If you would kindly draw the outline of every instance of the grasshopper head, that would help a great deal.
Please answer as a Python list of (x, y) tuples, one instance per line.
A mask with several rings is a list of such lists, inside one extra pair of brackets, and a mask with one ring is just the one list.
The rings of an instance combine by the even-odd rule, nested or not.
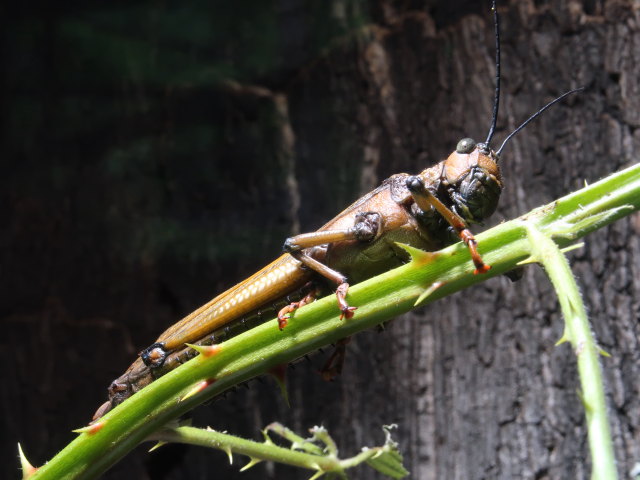
[(456, 150), (447, 159), (444, 163), (442, 175), (442, 184), (446, 189), (453, 203), (453, 209), (469, 223), (478, 223), (492, 215), (496, 208), (503, 185), (498, 164), (498, 155), (485, 144), (476, 142), (468, 137), (458, 143)]

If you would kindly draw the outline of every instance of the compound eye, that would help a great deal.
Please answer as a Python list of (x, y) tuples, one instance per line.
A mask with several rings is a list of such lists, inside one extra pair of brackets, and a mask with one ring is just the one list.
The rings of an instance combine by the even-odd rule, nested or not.
[(476, 142), (473, 139), (469, 138), (465, 138), (461, 140), (457, 144), (456, 148), (456, 152), (460, 154), (469, 154), (473, 151), (476, 146)]

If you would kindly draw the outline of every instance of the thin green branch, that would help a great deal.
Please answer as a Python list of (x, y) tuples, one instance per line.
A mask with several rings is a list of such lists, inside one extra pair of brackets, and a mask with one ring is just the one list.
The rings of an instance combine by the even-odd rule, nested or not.
[(528, 224), (526, 227), (531, 246), (532, 260), (542, 264), (557, 293), (565, 321), (565, 331), (558, 344), (569, 341), (577, 357), (578, 370), (582, 389), (582, 400), (586, 415), (589, 443), (592, 459), (592, 478), (599, 480), (613, 480), (617, 478), (613, 445), (609, 428), (605, 398), (605, 392), (599, 360), (600, 351), (593, 337), (579, 290), (566, 258), (548, 234), (544, 234), (533, 225)]
[[(411, 309), (418, 303), (422, 305), (515, 268), (519, 262), (531, 256), (523, 219), (546, 234), (555, 235), (554, 240), (562, 246), (640, 208), (640, 166), (636, 165), (515, 220), (495, 227), (477, 237), (483, 258), (493, 267), (486, 275), (473, 275), (468, 252), (460, 243), (439, 252), (429, 253), (407, 247), (412, 262), (352, 287), (349, 292), (349, 303), (359, 308), (351, 320), (341, 320), (333, 295), (298, 310), (285, 330), (279, 331), (274, 320), (222, 343), (219, 354), (209, 357), (200, 355), (146, 387), (103, 417), (99, 425), (85, 430), (72, 442), (32, 477), (37, 479), (94, 478), (106, 470), (141, 442), (172, 420), (231, 387), (355, 333), (375, 326)], [(208, 388), (186, 398), (200, 382), (207, 382)]]
[[(207, 430), (187, 426), (165, 430), (161, 430), (153, 434), (149, 439), (158, 440), (164, 442), (182, 443), (220, 449), (228, 453), (231, 461), (231, 454), (235, 453), (247, 456), (251, 459), (273, 461), (316, 471), (337, 471), (341, 469), (338, 458), (332, 455), (328, 456), (306, 453), (264, 442), (257, 442), (209, 429)], [(251, 465), (256, 463), (255, 461), (248, 464)]]
[[(311, 430), (313, 437), (305, 441), (295, 435), (291, 448), (275, 445), (266, 433), (268, 429), (274, 431), (273, 425), (265, 430), (265, 442), (256, 442), (213, 430), (185, 426), (176, 428), (159, 430), (149, 438), (164, 443), (182, 443), (219, 449), (227, 453), (230, 463), (233, 463), (233, 453), (249, 456), (250, 460), (241, 470), (243, 471), (263, 461), (272, 461), (311, 470), (317, 473), (311, 478), (317, 478), (326, 473), (332, 473), (346, 478), (346, 470), (366, 463), (393, 478), (402, 478), (409, 474), (402, 466), (402, 458), (398, 452), (397, 445), (390, 437), (390, 427), (384, 427), (387, 437), (384, 446), (365, 448), (358, 454), (350, 458), (340, 459), (334, 441), (324, 427), (315, 427)], [(311, 452), (312, 448), (305, 448), (300, 451), (302, 443), (316, 446), (320, 442), (327, 446)], [(275, 429), (282, 432), (289, 430), (279, 425)]]
[(273, 432), (291, 443), (293, 449), (304, 451), (318, 455), (322, 453), (322, 449), (318, 446), (310, 442), (296, 434), (288, 428), (278, 422), (274, 422), (266, 427), (263, 431), (267, 436), (268, 432)]

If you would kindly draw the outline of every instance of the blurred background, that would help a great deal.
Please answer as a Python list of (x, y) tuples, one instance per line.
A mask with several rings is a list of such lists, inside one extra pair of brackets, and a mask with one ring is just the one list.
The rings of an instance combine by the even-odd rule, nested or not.
[[(489, 1), (381, 0), (218, 0), (175, 2), (48, 2), (0, 7), (1, 32), (0, 321), (2, 478), (18, 478), (17, 441), (35, 466), (44, 463), (76, 436), (70, 430), (83, 426), (106, 397), (106, 387), (169, 325), (278, 256), (286, 236), (316, 229), (392, 173), (417, 172), (447, 156), (461, 137), (485, 138), (490, 123), (494, 83), (494, 40)], [(385, 441), (380, 425), (394, 423), (406, 465), (415, 479), (588, 478), (588, 450), (573, 356), (569, 346), (554, 347), (563, 329), (553, 290), (537, 267), (529, 267), (520, 283), (497, 278), (397, 320), (384, 332), (364, 332), (351, 343), (343, 376), (328, 384), (316, 374), (328, 351), (289, 370), (291, 408), (287, 407), (272, 379), (256, 382), (194, 412), (194, 423), (260, 440), (260, 429), (276, 419), (300, 433), (321, 423), (333, 434), (344, 456)], [(569, 89), (585, 85), (586, 91), (558, 105), (516, 137), (502, 155), (506, 189), (492, 224), (508, 220), (637, 161), (640, 138), (640, 13), (634, 0), (501, 0), (503, 93), (496, 143), (543, 104)], [(640, 219), (636, 214), (587, 238), (585, 248), (571, 253), (600, 345), (613, 356), (603, 361), (620, 475), (625, 475), (640, 458), (639, 359)], [(108, 472), (104, 478), (177, 479), (187, 478), (306, 479), (310, 473), (264, 463), (240, 475), (221, 452), (171, 445), (149, 455), (145, 444)], [(365, 468), (359, 468), (352, 479), (378, 478)]]

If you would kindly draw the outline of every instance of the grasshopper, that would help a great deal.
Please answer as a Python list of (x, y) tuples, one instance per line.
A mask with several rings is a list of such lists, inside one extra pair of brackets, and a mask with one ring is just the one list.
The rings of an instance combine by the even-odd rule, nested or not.
[[(477, 275), (490, 269), (478, 252), (476, 239), (468, 228), (469, 224), (481, 222), (491, 216), (496, 209), (503, 186), (503, 182), (498, 164), (502, 150), (511, 138), (549, 107), (579, 89), (569, 91), (547, 104), (511, 133), (496, 151), (490, 145), (496, 127), (500, 95), (500, 58), (499, 19), (494, 0), (492, 4), (496, 44), (496, 84), (492, 121), (486, 141), (479, 143), (467, 137), (459, 141), (455, 150), (447, 158), (415, 175), (402, 173), (391, 176), (377, 188), (359, 199), (315, 232), (292, 236), (284, 242), (284, 254), (255, 274), (219, 295), (169, 328), (151, 345), (143, 350), (126, 372), (110, 384), (108, 401), (100, 407), (94, 416), (94, 421), (160, 376), (195, 356), (196, 352), (185, 344), (216, 344), (229, 336), (238, 323), (247, 324), (260, 319), (275, 304), (279, 304), (277, 315), (279, 329), (285, 328), (292, 312), (310, 302), (318, 295), (318, 282), (324, 280), (336, 285), (336, 296), (341, 318), (346, 321), (354, 315), (355, 307), (349, 305), (346, 298), (350, 283), (356, 283), (403, 264), (407, 256), (396, 244), (401, 243), (432, 252), (461, 239), (466, 244)], [(325, 367), (329, 375), (340, 370), (340, 366), (332, 366), (333, 356)]]

